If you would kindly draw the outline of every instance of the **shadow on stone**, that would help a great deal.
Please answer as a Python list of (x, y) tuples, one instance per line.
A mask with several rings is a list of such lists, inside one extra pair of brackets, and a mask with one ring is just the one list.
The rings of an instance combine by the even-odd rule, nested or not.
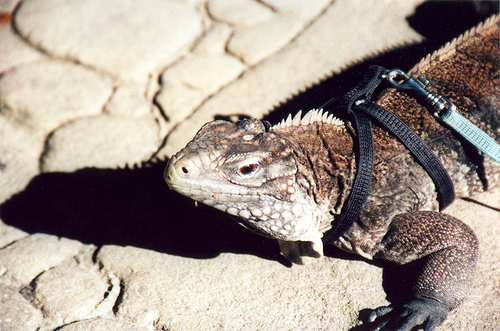
[(26, 189), (0, 206), (0, 213), (4, 222), (30, 233), (42, 232), (98, 245), (113, 244), (125, 246), (135, 246), (177, 255), (198, 258), (212, 258), (223, 252), (231, 252), (256, 255), (268, 259), (279, 259), (279, 249), (275, 241), (253, 234), (237, 224), (224, 214), (201, 204), (196, 207), (193, 201), (183, 197), (169, 189), (163, 179), (164, 162), (155, 165), (139, 169), (108, 170), (86, 169), (71, 173), (57, 173), (43, 174), (34, 178)]

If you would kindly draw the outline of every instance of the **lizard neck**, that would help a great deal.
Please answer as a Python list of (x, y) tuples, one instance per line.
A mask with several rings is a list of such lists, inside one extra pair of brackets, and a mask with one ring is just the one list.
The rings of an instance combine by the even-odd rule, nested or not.
[(353, 134), (342, 125), (318, 122), (310, 124), (280, 129), (276, 131), (283, 139), (287, 140), (296, 157), (298, 170), (296, 177), (297, 183), (307, 190), (309, 196), (311, 196), (321, 211), (318, 222), (318, 228), (323, 231), (331, 227), (332, 218), (339, 214), (345, 200), (350, 192), (355, 173), (355, 156), (353, 150)]

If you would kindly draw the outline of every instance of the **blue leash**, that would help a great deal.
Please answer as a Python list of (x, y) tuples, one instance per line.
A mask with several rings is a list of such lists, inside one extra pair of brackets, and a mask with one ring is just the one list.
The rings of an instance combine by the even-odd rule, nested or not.
[(440, 120), (453, 129), (477, 148), (485, 154), (500, 164), (500, 144), (484, 132), (463, 116), (458, 111), (453, 103), (439, 94), (430, 92), (425, 88), (430, 82), (421, 76), (416, 79), (410, 77), (400, 69), (394, 69), (383, 74), (383, 78), (387, 79), (395, 88), (406, 90), (414, 90), (424, 97), (434, 111), (433, 115)]

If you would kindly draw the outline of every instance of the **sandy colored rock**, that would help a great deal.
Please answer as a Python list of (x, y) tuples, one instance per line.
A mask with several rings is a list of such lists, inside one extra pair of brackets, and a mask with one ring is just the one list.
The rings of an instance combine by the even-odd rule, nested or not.
[(28, 0), (23, 2), (15, 18), (16, 26), (22, 35), (31, 42), (57, 57), (74, 59), (125, 80), (144, 82), (148, 80), (148, 74), (155, 72), (175, 60), (181, 52), (187, 49), (202, 32), (200, 17), (193, 7), (184, 2), (163, 0), (129, 1), (112, 0), (103, 2), (98, 0), (71, 1), (57, 0)]
[(171, 84), (164, 82), (160, 91), (156, 97), (155, 100), (161, 108), (168, 119), (168, 124), (173, 127), (174, 126), (189, 116), (192, 110), (196, 109), (208, 97), (205, 93), (199, 90), (194, 89), (188, 85), (178, 84)]
[(272, 8), (276, 11), (283, 15), (291, 15), (296, 16), (302, 19), (306, 19), (310, 20), (320, 13), (330, 2), (330, 0), (262, 0), (262, 2)]
[[(91, 267), (84, 265), (78, 265), (73, 259), (44, 272), (35, 279), (31, 285), (33, 288), (33, 300), (37, 306), (42, 310), (47, 319), (51, 319), (56, 326), (92, 317), (100, 304), (106, 298), (109, 285), (107, 280), (98, 271), (96, 266)], [(112, 305), (107, 313), (111, 314)]]
[(144, 116), (151, 112), (152, 104), (146, 99), (144, 95), (140, 93), (140, 88), (136, 85), (130, 84), (132, 85), (119, 86), (114, 92), (111, 98), (104, 108), (104, 113), (112, 115), (133, 118)]
[(59, 331), (123, 331), (149, 331), (150, 328), (139, 327), (131, 321), (114, 319), (100, 318), (97, 318), (74, 322), (64, 326), (57, 329)]
[[(225, 85), (234, 80), (247, 68), (237, 58), (222, 52), (225, 41), (229, 36), (227, 26), (218, 24), (209, 31), (208, 41), (213, 40), (212, 48), (207, 44), (199, 44), (194, 53), (188, 55), (164, 72), (161, 77), (161, 87), (159, 93), (155, 96), (155, 101), (161, 108), (168, 120), (168, 126), (170, 129), (188, 116), (193, 110), (197, 108), (214, 93)], [(201, 52), (204, 48), (207, 52)]]
[(271, 9), (263, 5), (257, 1), (249, 0), (234, 0), (230, 1), (222, 0), (209, 0), (207, 4), (209, 13), (216, 19), (232, 25), (253, 25), (270, 19), (274, 17), (274, 15)]
[(188, 259), (130, 247), (104, 246), (98, 253), (97, 259), (106, 269), (112, 270), (122, 279), (123, 289), (122, 301), (118, 307), (117, 315), (135, 320), (142, 325), (150, 325), (155, 321), (164, 329), (245, 330), (283, 330), (324, 329), (329, 325), (335, 325), (340, 330), (345, 330), (356, 323), (358, 310), (384, 304), (384, 294), (381, 287), (381, 269), (359, 262), (327, 258), (305, 267), (296, 266), (288, 268), (277, 262), (248, 255), (224, 253), (213, 259)]
[[(31, 47), (14, 33), (12, 29), (9, 25), (0, 25), (0, 45), (3, 45), (0, 48), (0, 73), (19, 65), (35, 61), (40, 59), (43, 57), (41, 53)], [(2, 8), (0, 4), (0, 11)]]
[(61, 263), (65, 260), (77, 254), (85, 246), (77, 241), (45, 234), (33, 234), (10, 245), (0, 250), (0, 269), (6, 270), (0, 276), (0, 283), (13, 286), (18, 285), (27, 285), (39, 274)]
[(237, 28), (229, 42), (227, 48), (228, 52), (238, 57), (246, 64), (251, 66), (256, 64), (260, 61), (274, 53), (284, 46), (303, 28), (303, 24), (294, 17), (286, 17), (278, 16), (270, 20), (249, 27)]
[(163, 73), (161, 77), (162, 82), (167, 82), (171, 84), (185, 85), (196, 90), (200, 90), (207, 96), (213, 93), (230, 81), (235, 79), (247, 67), (235, 57), (225, 54), (200, 54), (196, 53), (187, 56)]
[(22, 0), (0, 0), (0, 11), (3, 12), (11, 12), (15, 9), (16, 5)]
[(149, 159), (153, 153), (157, 150), (160, 143), (158, 124), (152, 116), (146, 116), (139, 118), (127, 118), (103, 114), (91, 117), (82, 118), (69, 123), (56, 130), (47, 141), (46, 149), (41, 161), (41, 169), (45, 172), (52, 172), (56, 171), (69, 172), (85, 167), (105, 168), (138, 164)]
[[(19, 240), (28, 236), (29, 234), (23, 231), (12, 226), (7, 225), (0, 220), (0, 249), (1, 249), (14, 242), (15, 241)], [(2, 274), (7, 270), (0, 270), (0, 274)]]
[(43, 321), (43, 317), (42, 312), (33, 307), (27, 300), (25, 300), (19, 292), (11, 287), (0, 284), (0, 330), (14, 330), (33, 331), (38, 330)]
[(105, 76), (78, 65), (62, 61), (43, 61), (19, 67), (3, 75), (0, 79), (0, 102), (2, 115), (10, 119), (37, 131), (46, 134), (68, 121), (79, 117), (99, 114), (112, 92), (111, 80)]
[(225, 23), (215, 23), (200, 41), (196, 46), (193, 51), (197, 53), (224, 53), (226, 45), (232, 33), (232, 28)]
[(19, 192), (25, 188), (33, 177), (39, 174), (39, 159), (43, 149), (43, 139), (30, 129), (9, 120), (0, 112), (0, 203), (4, 202), (14, 194)]

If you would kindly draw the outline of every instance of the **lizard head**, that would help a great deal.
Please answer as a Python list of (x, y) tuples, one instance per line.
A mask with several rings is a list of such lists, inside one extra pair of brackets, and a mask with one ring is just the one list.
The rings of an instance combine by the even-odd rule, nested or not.
[(218, 120), (205, 124), (191, 141), (180, 151), (171, 158), (164, 172), (164, 177), (170, 188), (186, 196), (240, 218), (240, 224), (265, 236), (286, 241), (319, 241), (322, 235), (317, 228), (312, 199), (296, 181), (296, 176), (298, 167), (293, 150), (279, 134), (269, 131), (269, 124), (255, 119), (245, 119), (235, 124), (230, 122)]

